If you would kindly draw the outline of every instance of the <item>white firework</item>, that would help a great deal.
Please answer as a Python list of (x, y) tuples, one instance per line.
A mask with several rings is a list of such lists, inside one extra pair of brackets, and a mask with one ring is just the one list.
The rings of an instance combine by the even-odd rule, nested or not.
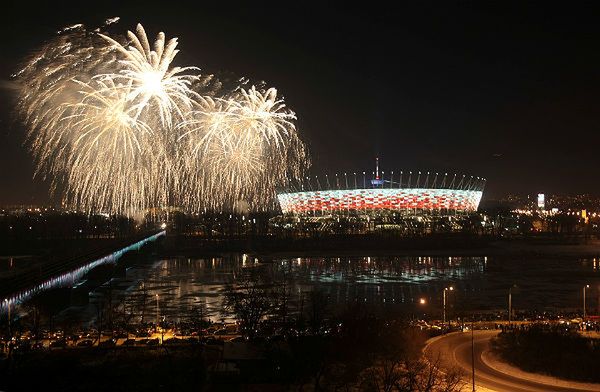
[[(282, 100), (277, 99), (277, 91), (273, 88), (264, 91), (253, 87), (247, 90), (241, 89), (229, 98), (204, 100), (200, 109), (191, 113), (191, 119), (182, 124), (186, 130), (180, 138), (184, 145), (186, 177), (196, 179), (186, 183), (182, 193), (187, 196), (185, 204), (196, 211), (206, 208), (231, 208), (242, 200), (256, 210), (271, 208), (276, 186), (283, 184), (287, 177), (297, 177), (306, 164), (306, 156), (303, 144), (299, 140), (294, 123), (295, 114), (286, 108)], [(197, 165), (198, 161), (206, 164)]]
[(162, 124), (168, 128), (173, 127), (173, 114), (177, 115), (179, 119), (184, 117), (184, 113), (192, 109), (196, 95), (190, 88), (193, 82), (199, 80), (198, 75), (185, 74), (185, 72), (199, 70), (195, 67), (171, 67), (172, 62), (179, 51), (176, 49), (178, 44), (177, 37), (165, 42), (165, 33), (159, 32), (151, 50), (146, 33), (142, 25), (138, 24), (135, 33), (128, 31), (129, 45), (125, 47), (111, 37), (101, 34), (125, 59), (119, 60), (123, 67), (117, 72), (103, 76), (113, 79), (125, 81), (128, 86), (131, 82), (132, 88), (128, 96), (135, 110), (135, 116), (139, 117), (142, 113), (152, 110), (154, 103), (158, 110)]
[[(97, 31), (88, 31), (80, 24), (62, 30), (57, 37), (35, 53), (15, 76), (21, 83), (18, 110), (28, 128), (28, 142), (37, 164), (37, 173), (51, 178), (53, 191), (64, 189), (63, 198), (70, 206), (92, 212), (102, 211), (129, 215), (176, 204), (189, 211), (230, 209), (241, 203), (259, 211), (273, 206), (276, 187), (290, 178), (298, 178), (307, 164), (306, 153), (295, 126), (296, 116), (277, 95), (276, 89), (236, 88), (232, 93), (220, 95), (222, 84), (210, 75), (200, 75), (197, 67), (179, 67), (171, 65), (178, 52), (176, 37), (166, 41), (164, 32), (159, 33), (152, 47), (142, 26), (138, 25), (135, 33), (127, 31), (127, 39), (119, 39)], [(112, 18), (106, 24), (113, 24), (118, 19)]]

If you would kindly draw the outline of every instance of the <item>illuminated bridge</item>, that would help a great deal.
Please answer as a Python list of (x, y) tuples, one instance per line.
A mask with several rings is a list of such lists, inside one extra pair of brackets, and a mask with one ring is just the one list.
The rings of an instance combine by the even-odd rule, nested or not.
[(69, 260), (46, 263), (38, 269), (19, 274), (8, 281), (0, 281), (3, 283), (0, 288), (0, 314), (6, 313), (11, 307), (20, 304), (38, 294), (50, 289), (62, 287), (71, 287), (85, 275), (93, 269), (103, 264), (114, 263), (127, 252), (139, 249), (147, 243), (155, 240), (165, 235), (165, 230), (133, 240), (129, 240), (109, 252), (102, 254), (87, 255)]

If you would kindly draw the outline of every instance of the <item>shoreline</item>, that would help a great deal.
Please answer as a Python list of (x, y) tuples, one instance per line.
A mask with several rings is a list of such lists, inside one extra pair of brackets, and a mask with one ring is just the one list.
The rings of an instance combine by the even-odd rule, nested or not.
[[(331, 244), (335, 246), (308, 246), (299, 247), (292, 243), (287, 247), (264, 247), (256, 246), (238, 247), (234, 246), (217, 248), (200, 244), (195, 247), (179, 247), (174, 244), (166, 246), (159, 252), (162, 257), (218, 257), (235, 253), (242, 253), (261, 258), (331, 257), (405, 256), (424, 257), (494, 257), (561, 258), (565, 257), (600, 258), (600, 240), (591, 240), (586, 243), (578, 244), (536, 243), (536, 241), (516, 240), (505, 240), (481, 243), (474, 247), (463, 246), (462, 242), (455, 246), (445, 243), (440, 244), (433, 238), (424, 243), (423, 239), (418, 239), (413, 247), (404, 240), (395, 246), (387, 241), (381, 246), (374, 246), (358, 247), (351, 243)], [(304, 246), (311, 242), (305, 241)], [(322, 238), (315, 241), (321, 242)]]

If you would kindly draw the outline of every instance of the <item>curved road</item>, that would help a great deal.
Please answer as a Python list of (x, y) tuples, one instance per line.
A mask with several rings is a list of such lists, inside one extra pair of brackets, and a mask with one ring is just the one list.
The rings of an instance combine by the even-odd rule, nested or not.
[[(476, 386), (499, 392), (581, 392), (586, 390), (558, 386), (533, 381), (516, 377), (512, 375), (495, 370), (484, 363), (482, 359), (482, 353), (488, 349), (490, 338), (497, 335), (499, 331), (475, 331), (474, 339), (475, 353), (475, 376)], [(467, 390), (471, 390), (472, 359), (471, 342), (471, 333), (458, 332), (449, 334), (440, 338), (432, 340), (425, 348), (425, 353), (432, 362), (439, 358), (440, 364), (443, 368), (461, 368), (466, 374), (465, 379), (469, 382)]]

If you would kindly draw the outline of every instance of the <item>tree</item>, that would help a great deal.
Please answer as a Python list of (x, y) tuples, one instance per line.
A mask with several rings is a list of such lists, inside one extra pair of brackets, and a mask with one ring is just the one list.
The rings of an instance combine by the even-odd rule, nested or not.
[(141, 318), (140, 323), (142, 326), (144, 323), (144, 319), (146, 311), (148, 298), (148, 291), (145, 285), (145, 282), (142, 281), (140, 286), (138, 300), (138, 305), (140, 309)]
[(201, 300), (198, 300), (190, 316), (190, 321), (192, 328), (196, 329), (199, 333), (199, 337), (203, 338), (203, 329), (207, 327), (211, 323), (207, 320), (208, 310), (205, 302)]
[(320, 332), (321, 327), (323, 326), (328, 306), (328, 299), (326, 294), (322, 290), (314, 289), (309, 294), (309, 307), (310, 316), (309, 320), (312, 332), (316, 334)]
[(291, 281), (291, 275), (288, 271), (284, 271), (281, 281), (282, 281), (277, 294), (277, 313), (279, 317), (281, 322), (285, 325), (288, 321), (289, 310), (291, 297), (290, 285)]
[(238, 322), (240, 327), (240, 332), (245, 336), (250, 338), (255, 337), (258, 332), (259, 327), (264, 317), (272, 312), (276, 299), (276, 295), (270, 287), (264, 284), (258, 276), (245, 276), (240, 281), (228, 285), (225, 291), (224, 308), (231, 312)]
[(404, 329), (398, 334), (395, 329), (388, 327), (377, 341), (378, 346), (373, 364), (363, 371), (360, 384), (362, 389), (384, 392), (459, 392), (464, 386), (460, 372), (456, 369), (449, 369), (441, 370), (439, 358), (431, 361), (423, 357), (421, 349), (424, 337), (418, 332), (412, 329)]

